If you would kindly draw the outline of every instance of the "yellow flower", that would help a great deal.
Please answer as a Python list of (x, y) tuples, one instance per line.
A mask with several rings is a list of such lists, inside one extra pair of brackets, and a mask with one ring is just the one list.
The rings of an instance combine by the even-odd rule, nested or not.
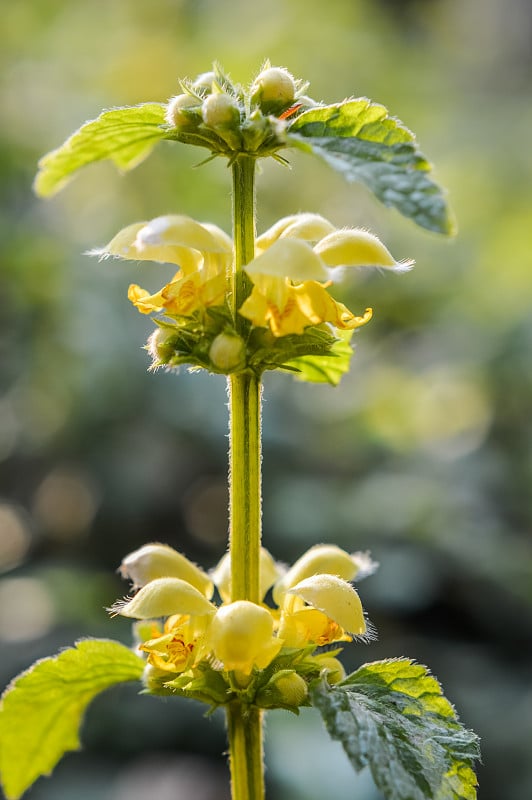
[[(368, 308), (361, 314), (355, 314), (331, 296), (328, 289), (341, 275), (344, 267), (355, 266), (380, 267), (397, 271), (408, 270), (413, 262), (397, 262), (376, 236), (362, 229), (336, 229), (329, 221), (317, 214), (301, 213), (282, 218), (256, 240), (255, 258), (244, 267), (254, 286), (238, 312), (255, 326), (269, 328), (275, 337), (303, 333), (307, 327), (327, 323), (339, 330), (354, 330), (371, 320), (372, 310)], [(233, 249), (231, 239), (217, 226), (206, 223), (201, 224), (188, 217), (180, 215), (169, 215), (131, 225), (119, 232), (106, 247), (91, 252), (103, 258), (110, 256), (134, 260), (150, 260), (178, 265), (179, 269), (162, 289), (152, 294), (136, 284), (130, 284), (128, 298), (142, 314), (163, 312), (173, 317), (187, 317), (211, 307), (224, 305), (227, 291), (227, 275), (230, 269)]]
[(224, 304), (226, 273), (232, 259), (232, 241), (219, 227), (208, 223), (201, 224), (188, 217), (180, 215), (168, 215), (131, 225), (119, 232), (106, 247), (91, 252), (105, 259), (110, 256), (131, 260), (146, 260), (174, 264), (180, 267), (171, 280), (159, 292), (152, 294), (134, 283), (129, 288), (128, 297), (141, 313), (147, 313), (164, 311), (170, 315), (181, 316), (190, 316), (196, 311), (210, 306)]
[(195, 666), (203, 658), (202, 638), (205, 631), (198, 625), (193, 623), (189, 615), (174, 615), (167, 619), (164, 626), (164, 632), (142, 643), (138, 649), (148, 654), (148, 664), (164, 672), (181, 673)]
[(282, 604), (279, 633), (288, 647), (301, 647), (311, 643), (322, 645), (340, 641), (350, 641), (353, 635), (364, 635), (368, 631), (359, 596), (350, 583), (334, 575), (317, 574), (301, 581), (287, 591)]
[[(263, 707), (296, 707), (305, 701), (307, 671), (297, 677), (298, 651), (302, 651), (305, 667), (339, 680), (343, 669), (333, 658), (338, 652), (323, 654), (308, 651), (368, 634), (360, 598), (349, 581), (363, 574), (370, 574), (376, 566), (366, 554), (350, 554), (335, 545), (318, 545), (311, 548), (288, 569), (276, 563), (265, 547), (260, 552), (260, 603), (245, 600), (231, 601), (231, 566), (228, 552), (209, 575), (172, 548), (161, 543), (150, 543), (124, 557), (120, 571), (138, 590), (134, 596), (118, 603), (111, 609), (116, 614), (144, 621), (140, 648), (147, 656), (146, 679), (150, 687), (150, 676), (156, 675), (156, 689), (174, 690), (208, 692), (216, 685), (216, 697), (223, 696), (235, 686), (248, 688), (256, 670), (265, 670), (279, 654), (292, 654), (293, 662), (286, 662), (262, 697)], [(218, 607), (211, 599), (215, 584), (222, 602)], [(265, 598), (271, 588), (275, 607), (267, 606)], [(156, 621), (164, 617), (163, 627)], [(211, 687), (213, 674), (218, 677)]]
[(397, 262), (376, 236), (362, 229), (338, 230), (322, 217), (314, 214), (299, 214), (283, 218), (256, 240), (256, 256), (245, 268), (255, 286), (239, 311), (257, 327), (269, 327), (274, 336), (279, 337), (291, 334), (301, 334), (307, 326), (329, 323), (338, 329), (352, 330), (368, 322), (372, 314), (371, 309), (366, 309), (362, 315), (355, 315), (345, 306), (332, 298), (327, 289), (340, 274), (339, 267), (365, 266), (386, 268), (403, 272), (412, 266), (412, 262)]
[(280, 607), (287, 592), (302, 580), (317, 574), (331, 574), (341, 578), (346, 581), (351, 581), (358, 577), (365, 577), (375, 571), (378, 565), (372, 561), (368, 554), (359, 552), (350, 554), (335, 544), (321, 544), (312, 547), (302, 555), (282, 577), (276, 582), (273, 592), (273, 599)]

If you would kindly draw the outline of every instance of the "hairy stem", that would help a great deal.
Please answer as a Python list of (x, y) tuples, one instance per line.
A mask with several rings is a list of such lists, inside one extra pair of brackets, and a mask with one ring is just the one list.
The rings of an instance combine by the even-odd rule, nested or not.
[(230, 745), (230, 759), (232, 800), (261, 800), (264, 796), (264, 779), (262, 741), (262, 713), (260, 709), (253, 707), (248, 707), (246, 714), (240, 703), (227, 706), (227, 726)]
[[(259, 569), (261, 530), (261, 451), (260, 442), (261, 388), (260, 381), (254, 375), (237, 374), (229, 376), (230, 418), (230, 538), (232, 593), (232, 600), (248, 600), (259, 603)], [(236, 312), (249, 292), (248, 279), (242, 268), (253, 258), (255, 233), (254, 184), (255, 160), (241, 155), (233, 165), (233, 231), (235, 251), (235, 260), (232, 274), (231, 297), (237, 328), (242, 336), (246, 336), (248, 322)]]
[[(230, 485), (230, 541), (232, 601), (246, 600), (256, 603), (260, 603), (259, 576), (261, 536), (261, 384), (257, 376), (245, 374), (229, 375), (230, 441), (229, 463)], [(228, 277), (228, 288), (237, 330), (245, 340), (250, 324), (237, 312), (250, 291), (250, 282), (243, 268), (254, 256), (255, 229), (255, 159), (240, 155), (233, 165), (233, 234), (235, 254), (233, 269)], [(236, 701), (227, 706), (227, 723), (233, 800), (264, 800), (264, 775), (262, 713), (259, 709)]]

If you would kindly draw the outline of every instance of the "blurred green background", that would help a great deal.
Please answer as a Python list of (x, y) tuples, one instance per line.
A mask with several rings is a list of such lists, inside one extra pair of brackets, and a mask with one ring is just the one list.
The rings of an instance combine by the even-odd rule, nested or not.
[[(337, 389), (295, 383), (288, 375), (266, 376), (264, 418), (264, 543), (279, 559), (290, 561), (315, 542), (335, 542), (350, 550), (370, 548), (382, 569), (360, 587), (363, 602), (379, 632), (379, 642), (345, 649), (349, 669), (369, 659), (407, 655), (431, 666), (467, 724), (483, 737), (480, 800), (520, 800), (532, 796), (532, 659), (532, 421), (532, 193), (531, 122), (532, 6), (524, 0), (329, 0), (273, 0), (257, 5), (239, 0), (91, 0), (24, 0), (3, 5), (0, 53), (2, 246), (0, 340), (0, 685), (39, 657), (49, 655), (83, 635), (129, 639), (129, 625), (108, 618), (104, 608), (128, 590), (114, 572), (123, 555), (150, 539), (168, 542), (209, 568), (224, 552), (226, 537), (226, 397), (223, 377), (147, 374), (148, 356), (141, 348), (152, 326), (125, 299), (129, 281), (159, 287), (169, 274), (163, 266), (91, 261), (83, 252), (108, 241), (121, 226), (173, 211), (230, 227), (228, 170), (221, 161), (193, 170), (205, 153), (166, 142), (137, 170), (123, 178), (107, 163), (88, 169), (51, 202), (34, 199), (30, 188), (38, 158), (102, 108), (165, 99), (179, 91), (177, 79), (206, 71), (217, 58), (238, 82), (250, 81), (265, 57), (311, 82), (310, 96), (330, 102), (363, 94), (383, 103), (417, 133), (422, 149), (437, 165), (436, 177), (449, 189), (460, 229), (455, 241), (441, 240), (377, 205), (369, 195), (303, 154), (291, 155), (292, 170), (265, 162), (258, 183), (259, 231), (284, 214), (310, 209), (341, 225), (364, 225), (382, 237), (397, 258), (415, 257), (417, 268), (407, 275), (359, 275), (340, 298), (355, 310), (373, 305), (374, 321), (359, 333), (352, 372)], [(227, 798), (223, 718), (204, 719), (194, 703), (159, 701), (123, 687), (107, 693), (92, 706), (84, 730), (85, 751), (68, 756), (49, 780), (42, 780), (28, 793), (29, 800), (144, 800)], [(369, 775), (354, 776), (339, 746), (328, 743), (312, 711), (296, 720), (283, 711), (269, 714), (267, 742), (270, 800), (379, 800)]]

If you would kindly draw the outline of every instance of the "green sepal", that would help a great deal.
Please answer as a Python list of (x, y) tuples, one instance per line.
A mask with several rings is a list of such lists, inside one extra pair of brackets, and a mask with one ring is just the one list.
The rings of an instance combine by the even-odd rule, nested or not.
[(266, 370), (282, 369), (296, 373), (300, 372), (300, 367), (296, 360), (305, 356), (320, 357), (328, 357), (333, 354), (333, 349), (338, 340), (328, 325), (324, 324), (319, 326), (310, 326), (301, 334), (291, 334), (280, 337), (274, 337), (269, 330), (262, 328), (253, 328), (250, 336), (248, 365), (258, 374)]
[(376, 784), (388, 800), (475, 800), (477, 783), (472, 763), (480, 757), (478, 736), (461, 725), (451, 704), (443, 695), (439, 684), (426, 668), (407, 659), (397, 659), (366, 664), (341, 682), (331, 687), (324, 679), (311, 684), (311, 700), (321, 713), (330, 736), (341, 742), (352, 764), (357, 771), (369, 766)]
[(67, 751), (80, 749), (79, 730), (83, 715), (90, 701), (98, 694), (115, 684), (140, 679), (144, 668), (144, 661), (125, 646), (115, 641), (91, 639), (77, 642), (74, 646), (53, 657), (42, 659), (16, 678), (4, 692), (0, 706), (0, 777), (7, 800), (17, 800), (38, 777), (49, 774)]
[(284, 364), (284, 368), (297, 370), (294, 377), (298, 380), (317, 383), (328, 383), (334, 386), (338, 385), (343, 375), (349, 372), (353, 349), (349, 343), (354, 331), (336, 331), (340, 338), (331, 345), (329, 352), (325, 355), (309, 355), (298, 357)]
[(422, 227), (439, 233), (450, 234), (454, 232), (455, 223), (442, 189), (426, 175), (432, 167), (418, 147), (413, 133), (396, 118), (389, 116), (386, 108), (365, 98), (358, 98), (331, 105), (317, 107), (303, 112), (289, 126), (287, 132), (287, 144), (319, 156), (348, 180), (363, 183), (386, 206), (393, 207)]
[(69, 137), (61, 146), (42, 157), (39, 162), (39, 170), (34, 181), (34, 190), (41, 197), (51, 196), (60, 190), (72, 177), (75, 172), (88, 164), (109, 158), (120, 169), (126, 171), (132, 169), (145, 159), (158, 141), (167, 137), (168, 129), (165, 125), (165, 105), (157, 103), (145, 103), (137, 106), (118, 108), (102, 112), (96, 119), (87, 122)]
[[(267, 328), (252, 328), (246, 346), (245, 358), (239, 367), (230, 372), (248, 372), (260, 377), (264, 371), (279, 369), (292, 372), (298, 379), (314, 382), (326, 382), (336, 386), (348, 369), (353, 351), (349, 343), (353, 331), (336, 331), (334, 336), (328, 324), (309, 326), (302, 334), (274, 337)], [(227, 306), (212, 306), (202, 311), (198, 311), (190, 316), (168, 316), (153, 320), (164, 334), (157, 345), (157, 356), (152, 365), (152, 370), (161, 367), (176, 368), (187, 364), (191, 369), (205, 369), (212, 373), (228, 374), (213, 364), (210, 358), (210, 348), (215, 338), (221, 333), (237, 336), (231, 313)]]
[(201, 663), (191, 673), (184, 673), (165, 683), (165, 687), (171, 690), (176, 694), (205, 703), (214, 708), (229, 702), (231, 691), (222, 671), (214, 670), (209, 664)]

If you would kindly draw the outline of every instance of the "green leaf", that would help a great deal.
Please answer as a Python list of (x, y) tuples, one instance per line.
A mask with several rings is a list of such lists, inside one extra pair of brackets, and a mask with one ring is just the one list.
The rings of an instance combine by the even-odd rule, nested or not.
[(386, 108), (365, 98), (360, 98), (332, 105), (313, 108), (299, 115), (288, 128), (287, 143), (320, 156), (332, 167), (343, 174), (347, 180), (361, 182), (369, 188), (384, 205), (393, 207), (422, 227), (440, 233), (448, 234), (454, 231), (454, 222), (442, 189), (426, 176), (432, 167), (419, 150), (413, 133), (398, 120), (389, 116)]
[(69, 137), (60, 147), (44, 156), (39, 162), (39, 170), (33, 187), (39, 196), (51, 196), (61, 189), (70, 179), (75, 171), (91, 163), (106, 159), (112, 160), (119, 169), (128, 170), (136, 166), (147, 157), (157, 142), (168, 135), (165, 126), (165, 106), (157, 103), (148, 103), (140, 105), (104, 111), (99, 117), (86, 123)]
[(349, 331), (336, 333), (343, 336), (331, 346), (329, 354), (325, 355), (308, 355), (295, 358), (285, 363), (282, 367), (295, 370), (294, 377), (298, 380), (317, 383), (328, 383), (334, 386), (338, 385), (343, 375), (349, 371), (351, 358), (353, 354), (353, 349), (349, 342), (353, 332)]
[(66, 751), (80, 749), (79, 729), (84, 711), (91, 700), (99, 693), (116, 683), (141, 679), (145, 664), (142, 659), (120, 643), (108, 640), (84, 640), (55, 656), (38, 661), (28, 670), (17, 677), (5, 691), (0, 706), (0, 777), (6, 797), (10, 800), (16, 800), (39, 776), (49, 774)]
[(311, 689), (312, 702), (320, 711), (330, 735), (341, 742), (352, 764), (357, 771), (369, 766), (376, 784), (388, 800), (475, 800), (477, 780), (471, 766), (479, 756), (478, 737), (460, 724), (452, 706), (442, 694), (440, 685), (425, 668), (407, 659), (396, 659), (366, 664), (339, 684), (332, 687), (325, 681), (316, 682)]

